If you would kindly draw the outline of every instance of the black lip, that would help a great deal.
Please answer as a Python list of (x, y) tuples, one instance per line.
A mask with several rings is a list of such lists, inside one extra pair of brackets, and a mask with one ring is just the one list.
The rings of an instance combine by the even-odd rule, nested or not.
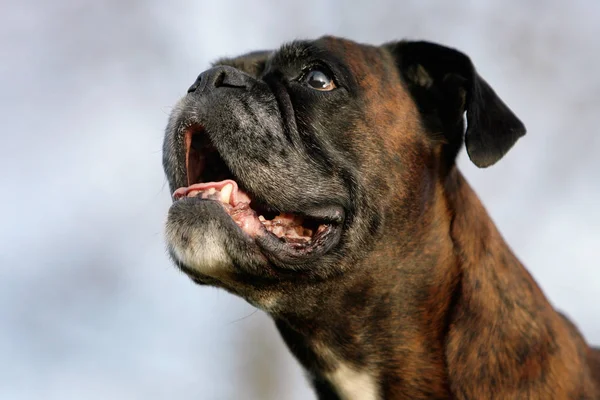
[(325, 231), (312, 239), (308, 245), (297, 248), (287, 243), (283, 242), (277, 237), (269, 232), (256, 238), (256, 242), (261, 249), (264, 255), (274, 264), (281, 267), (286, 268), (297, 266), (315, 260), (324, 255), (334, 248), (340, 241), (342, 230), (342, 224), (328, 224)]
[[(254, 239), (264, 255), (274, 264), (283, 268), (307, 263), (324, 255), (334, 248), (339, 242), (341, 237), (343, 224), (345, 220), (345, 212), (342, 207), (331, 205), (311, 208), (307, 210), (278, 208), (246, 188), (244, 184), (232, 172), (233, 178), (252, 200), (250, 208), (269, 211), (274, 209), (278, 213), (288, 213), (312, 220), (319, 224), (327, 225), (326, 231), (319, 235), (315, 235), (307, 245), (297, 246), (284, 241), (269, 231), (263, 226), (263, 234)], [(259, 206), (254, 207), (253, 202)]]

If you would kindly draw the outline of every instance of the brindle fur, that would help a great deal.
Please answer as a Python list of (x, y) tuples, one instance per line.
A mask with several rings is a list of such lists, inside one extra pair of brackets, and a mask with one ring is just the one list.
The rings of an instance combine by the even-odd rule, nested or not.
[[(242, 94), (257, 109), (268, 109), (275, 121), (252, 120), (255, 127), (246, 128), (255, 140), (242, 151), (238, 146), (239, 137), (222, 111), (223, 103), (201, 100), (202, 107), (211, 107), (210, 113), (198, 117), (208, 129), (221, 153), (230, 152), (229, 167), (260, 198), (283, 209), (303, 208), (307, 198), (316, 202), (328, 199), (342, 203), (347, 213), (341, 243), (324, 258), (288, 267), (259, 255), (245, 242), (237, 254), (235, 237), (227, 244), (233, 263), (228, 272), (208, 277), (174, 259), (178, 265), (198, 282), (222, 287), (270, 313), (287, 346), (307, 371), (320, 400), (341, 398), (327, 377), (340, 361), (375, 378), (379, 399), (600, 399), (600, 353), (587, 345), (575, 326), (550, 305), (543, 293), (503, 239), (488, 214), (456, 166), (455, 159), (464, 139), (470, 158), (482, 168), (497, 162), (525, 131), (522, 124), (475, 71), (469, 59), (461, 52), (425, 42), (396, 42), (374, 47), (328, 36), (313, 42), (295, 42), (276, 51), (259, 52), (214, 63), (237, 68), (259, 83), (268, 82), (259, 94)], [(308, 94), (287, 83), (309, 61), (324, 58), (334, 65), (347, 94), (322, 93)], [(177, 128), (192, 103), (185, 99), (173, 115), (165, 138), (165, 168), (172, 189), (186, 184), (182, 160), (181, 133)], [(171, 236), (170, 246), (185, 245), (201, 222), (188, 223), (205, 210), (174, 205), (169, 215), (170, 227), (185, 225), (180, 242)], [(279, 90), (287, 91), (290, 102), (274, 102), (272, 94)], [(226, 95), (242, 97), (239, 91), (229, 90)], [(463, 115), (466, 110), (468, 126), (465, 134)], [(260, 179), (244, 171), (260, 172)], [(228, 225), (210, 229), (235, 229)]]

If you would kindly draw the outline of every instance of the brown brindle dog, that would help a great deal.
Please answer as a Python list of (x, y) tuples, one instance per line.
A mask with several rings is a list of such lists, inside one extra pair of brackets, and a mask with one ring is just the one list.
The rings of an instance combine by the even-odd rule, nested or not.
[(270, 314), (288, 347), (304, 367), (320, 399), (370, 400), (395, 399), (600, 399), (600, 353), (587, 345), (575, 326), (555, 310), (503, 239), (480, 202), (454, 164), (464, 141), (470, 159), (481, 168), (496, 163), (526, 131), (521, 122), (476, 72), (469, 58), (459, 51), (426, 42), (392, 42), (376, 48), (329, 36), (318, 40), (293, 42), (275, 51), (258, 52), (217, 62), (215, 67), (201, 74), (171, 115), (164, 143), (164, 167), (175, 198), (165, 227), (169, 250), (176, 265), (198, 283), (218, 286), (240, 296)]

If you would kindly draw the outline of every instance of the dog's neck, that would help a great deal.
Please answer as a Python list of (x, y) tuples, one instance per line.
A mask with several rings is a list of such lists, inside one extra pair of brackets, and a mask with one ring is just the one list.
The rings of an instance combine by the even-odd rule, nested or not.
[[(456, 303), (464, 300), (465, 293), (476, 296), (481, 263), (488, 271), (513, 265), (519, 274), (527, 274), (503, 240), (475, 194), (455, 168), (444, 181), (437, 184), (434, 197), (424, 214), (420, 230), (413, 233), (414, 239), (401, 244), (382, 241), (360, 267), (334, 281), (327, 281), (302, 289), (293, 300), (274, 316), (278, 328), (288, 346), (310, 375), (321, 399), (337, 399), (424, 398), (445, 398), (449, 393), (446, 346)], [(532, 280), (532, 290), (537, 290)]]

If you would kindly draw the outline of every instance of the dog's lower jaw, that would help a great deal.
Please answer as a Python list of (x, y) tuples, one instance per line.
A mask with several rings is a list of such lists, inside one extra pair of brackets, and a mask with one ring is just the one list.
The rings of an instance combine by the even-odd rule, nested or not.
[[(597, 399), (599, 395), (591, 368), (587, 366), (590, 350), (575, 328), (553, 310), (538, 287), (507, 246), (478, 200), (458, 171), (454, 171), (439, 190), (443, 195), (428, 212), (435, 223), (424, 230), (428, 236), (415, 241), (424, 247), (401, 250), (404, 254), (387, 257), (395, 248), (377, 248), (362, 265), (333, 282), (329, 281), (306, 288), (296, 287), (293, 299), (281, 299), (273, 316), (284, 341), (306, 370), (320, 399), (362, 400), (455, 398), (462, 399), (562, 398)], [(385, 260), (402, 260), (400, 264), (387, 264)]]

